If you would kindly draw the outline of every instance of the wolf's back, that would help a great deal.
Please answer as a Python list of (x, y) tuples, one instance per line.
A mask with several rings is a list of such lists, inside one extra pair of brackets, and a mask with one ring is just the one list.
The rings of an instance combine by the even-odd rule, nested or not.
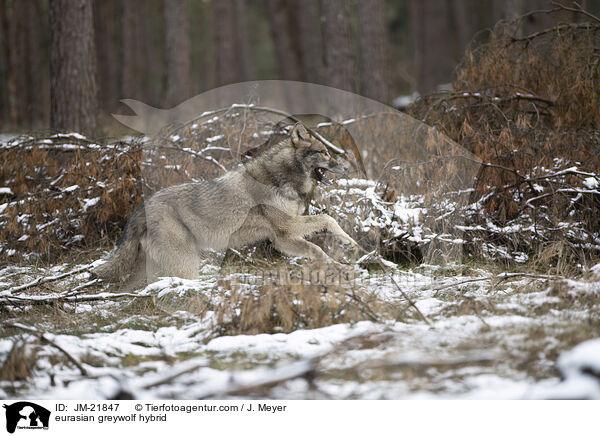
[(146, 232), (146, 217), (143, 203), (137, 208), (128, 222), (117, 248), (108, 261), (94, 269), (93, 273), (104, 280), (114, 282), (122, 281), (129, 274), (133, 272), (139, 260), (140, 240)]

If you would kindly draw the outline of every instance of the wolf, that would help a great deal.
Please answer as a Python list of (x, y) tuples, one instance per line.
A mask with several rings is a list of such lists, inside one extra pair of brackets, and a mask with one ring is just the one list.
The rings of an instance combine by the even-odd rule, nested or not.
[(94, 275), (107, 281), (121, 281), (144, 268), (148, 279), (163, 276), (175, 276), (183, 278), (197, 278), (204, 253), (211, 250), (219, 251), (251, 245), (269, 239), (275, 248), (285, 255), (303, 257), (338, 264), (317, 245), (304, 239), (315, 233), (326, 229), (345, 245), (354, 247), (358, 245), (330, 215), (303, 215), (305, 202), (315, 183), (331, 184), (326, 173), (346, 174), (349, 166), (330, 155), (325, 145), (310, 134), (301, 123), (296, 123), (287, 138), (262, 152), (245, 164), (215, 179), (172, 186), (158, 191), (136, 209), (128, 221), (121, 239), (111, 258), (93, 270)]

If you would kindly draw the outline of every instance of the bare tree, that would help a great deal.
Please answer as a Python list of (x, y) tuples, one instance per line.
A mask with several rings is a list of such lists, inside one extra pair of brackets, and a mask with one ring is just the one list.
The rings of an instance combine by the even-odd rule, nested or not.
[(492, 22), (495, 23), (501, 20), (511, 20), (516, 18), (522, 14), (522, 0), (492, 0)]
[(117, 58), (118, 48), (115, 42), (115, 28), (114, 24), (115, 12), (115, 4), (113, 0), (95, 0), (94, 5), (95, 39), (97, 54), (97, 58), (99, 86), (99, 95), (103, 108), (108, 111), (113, 110), (116, 106), (119, 96), (119, 71), (118, 67), (120, 63)]
[(171, 105), (179, 103), (190, 96), (191, 82), (191, 57), (187, 5), (187, 0), (164, 0), (165, 26), (166, 46), (165, 44), (166, 60), (166, 100), (167, 104)]
[(248, 31), (246, 18), (247, 14), (246, 7), (246, 0), (234, 0), (235, 39), (236, 45), (235, 49), (239, 60), (238, 65), (238, 80), (243, 81), (251, 80), (255, 78), (255, 70), (250, 43), (250, 36)]
[(234, 5), (232, 0), (212, 0), (213, 14), (215, 65), (215, 85), (218, 86), (233, 83), (237, 81), (238, 65), (235, 46)]
[(323, 17), (324, 21), (323, 30), (324, 52), (324, 57), (326, 76), (325, 84), (338, 88), (348, 90), (353, 92), (357, 90), (356, 71), (352, 40), (352, 31), (350, 22), (349, 3), (345, 0), (328, 0), (321, 3)]
[(98, 133), (97, 114), (99, 105), (96, 78), (96, 57), (94, 35), (92, 0), (50, 0), (49, 5), (50, 31), (51, 111), (51, 127), (56, 129), (77, 131), (92, 137)]
[(29, 124), (29, 115), (28, 111), (30, 90), (29, 87), (29, 75), (30, 71), (28, 67), (29, 53), (28, 35), (27, 28), (27, 8), (20, 7), (14, 0), (6, 0), (4, 5), (3, 18), (3, 36), (6, 41), (5, 47), (6, 51), (7, 71), (7, 86), (10, 118), (11, 122), (14, 126), (21, 126)]
[(302, 13), (296, 13), (291, 4), (292, 0), (288, 0), (288, 9), (294, 11), (291, 15), (294, 27), (300, 59), (302, 74), (302, 80), (314, 83), (321, 82), (323, 75), (323, 62), (321, 44), (321, 36), (319, 6), (318, 0), (304, 0), (302, 3)]
[(389, 101), (389, 57), (388, 40), (384, 0), (363, 0), (358, 2), (360, 61), (360, 91), (362, 95), (385, 103)]
[(8, 21), (6, 14), (6, 0), (0, 0), (0, 124), (7, 124), (10, 120), (10, 112), (9, 108), (10, 104), (9, 96), (8, 81), (9, 67), (7, 31)]
[(469, 0), (454, 0), (452, 3), (452, 14), (455, 34), (457, 41), (459, 54), (462, 56), (466, 49), (472, 37), (474, 21), (474, 15)]
[(450, 40), (448, 20), (448, 0), (412, 0), (411, 5), (412, 31), (417, 77), (417, 90), (422, 94), (431, 93), (438, 85), (451, 81), (453, 63), (450, 53)]
[(283, 0), (265, 0), (268, 20), (276, 57), (279, 74), (279, 78), (289, 80), (301, 80), (301, 74), (299, 56), (298, 50), (294, 45), (291, 37), (290, 24), (286, 2)]
[(41, 45), (42, 39), (42, 35), (47, 32), (47, 20), (42, 19), (42, 6), (39, 0), (30, 0), (28, 9), (26, 7), (26, 35), (27, 43), (26, 62), (28, 71), (24, 71), (27, 77), (28, 97), (27, 107), (29, 126), (36, 128), (48, 125), (49, 117), (49, 71), (48, 58)]
[(121, 74), (121, 98), (143, 99), (140, 72), (139, 67), (141, 63), (139, 41), (137, 37), (138, 32), (139, 20), (138, 8), (140, 0), (123, 1), (121, 20), (121, 30), (122, 34), (121, 39), (122, 48), (121, 53), (122, 54), (120, 76)]

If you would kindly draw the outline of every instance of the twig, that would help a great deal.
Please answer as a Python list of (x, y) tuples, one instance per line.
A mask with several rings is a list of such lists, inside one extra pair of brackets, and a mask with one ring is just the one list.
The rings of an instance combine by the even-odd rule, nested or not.
[(574, 8), (566, 6), (554, 1), (550, 2), (558, 8), (566, 10), (572, 12), (580, 13), (590, 18), (595, 21), (600, 22), (600, 18), (592, 14), (584, 9), (581, 5), (576, 2), (572, 3), (578, 8)]
[(497, 281), (496, 284), (500, 283), (511, 278), (522, 277), (526, 277), (530, 278), (551, 280), (560, 278), (560, 276), (538, 274), (526, 273), (504, 273), (494, 276), (483, 277), (468, 279), (458, 282), (453, 283), (436, 288), (432, 289), (435, 293), (434, 296), (437, 296), (437, 293), (442, 290), (453, 287), (457, 287), (464, 284), (477, 282), (484, 281)]
[[(179, 130), (188, 124), (203, 118), (214, 115), (219, 113), (226, 112), (232, 109), (239, 108), (267, 112), (283, 116), (297, 122), (301, 121), (293, 115), (281, 110), (266, 107), (256, 106), (252, 104), (234, 104), (229, 107), (207, 112), (184, 123), (173, 131)], [(347, 156), (348, 155), (347, 151), (338, 147), (329, 141), (317, 132), (307, 128), (308, 131), (325, 145), (337, 153)]]
[(494, 278), (492, 277), (485, 277), (483, 278), (478, 278), (470, 279), (459, 282), (452, 283), (448, 285), (445, 285), (441, 287), (432, 289), (434, 292), (435, 290), (434, 297), (438, 296), (437, 295), (437, 292), (448, 288), (455, 287), (468, 283), (491, 280)]
[(40, 284), (53, 282), (64, 278), (84, 272), (89, 271), (92, 267), (92, 265), (87, 265), (87, 266), (64, 273), (57, 276), (46, 277), (42, 277), (37, 279), (32, 282), (11, 288), (0, 292), (0, 296), (6, 296), (40, 285)]
[(452, 367), (473, 364), (488, 364), (499, 359), (491, 356), (477, 356), (475, 357), (470, 357), (427, 360), (414, 360), (410, 359), (402, 360), (376, 360), (368, 361), (349, 369), (357, 371), (361, 371), (365, 369), (385, 369), (408, 368), (419, 368), (442, 367)]
[(393, 284), (394, 284), (401, 294), (420, 316), (428, 325), (432, 325), (428, 318), (424, 315), (412, 300), (402, 289), (396, 281), (393, 276), (393, 274), (388, 271), (386, 271), (385, 267), (382, 262), (378, 259), (378, 262), (383, 269), (388, 273)]
[(64, 354), (67, 359), (73, 363), (79, 370), (83, 376), (89, 376), (86, 370), (77, 359), (75, 359), (72, 355), (59, 345), (45, 335), (45, 333), (39, 331), (31, 327), (24, 325), (16, 323), (13, 324), (9, 323), (5, 323), (2, 327), (9, 328), (13, 328), (22, 330), (34, 335), (38, 336), (42, 341), (47, 343), (57, 349)]
[(346, 294), (347, 295), (353, 299), (360, 306), (362, 306), (361, 312), (363, 312), (371, 321), (375, 322), (379, 322), (379, 320), (375, 313), (371, 310), (365, 302), (357, 296), (354, 290), (354, 288), (353, 287), (351, 292)]
[(461, 92), (447, 96), (442, 100), (450, 100), (464, 98), (476, 98), (482, 100), (487, 98), (495, 102), (509, 102), (519, 100), (535, 101), (539, 101), (547, 104), (552, 106), (556, 103), (551, 100), (535, 96), (536, 95), (519, 94), (515, 94), (510, 96), (504, 97), (494, 97), (486, 95), (482, 95), (480, 92), (475, 91), (471, 92)]
[(66, 297), (74, 296), (82, 290), (90, 287), (101, 282), (102, 280), (98, 278), (97, 278), (88, 282), (81, 284), (70, 290), (66, 293), (63, 295)]
[[(200, 153), (195, 151), (188, 148), (177, 147), (173, 146), (159, 146), (156, 148), (174, 150), (190, 154), (195, 157), (205, 160), (217, 166), (222, 170), (226, 172), (228, 170), (224, 166), (217, 161), (217, 160), (210, 156), (205, 156)], [(153, 150), (153, 147), (143, 147), (143, 149), (149, 150)]]
[(63, 303), (75, 303), (97, 301), (106, 301), (117, 300), (125, 298), (152, 298), (152, 295), (144, 295), (132, 293), (117, 293), (115, 294), (105, 294), (76, 296), (70, 296), (66, 294), (46, 298), (37, 296), (33, 297), (19, 297), (13, 296), (0, 298), (0, 306), (15, 305), (50, 305), (58, 302)]
[(580, 28), (593, 29), (600, 29), (599, 25), (594, 25), (590, 23), (572, 23), (570, 24), (565, 24), (556, 26), (539, 31), (519, 38), (515, 37), (511, 37), (510, 40), (511, 43), (518, 42), (528, 42), (540, 36), (550, 33), (555, 32), (559, 32), (563, 30), (576, 29)]

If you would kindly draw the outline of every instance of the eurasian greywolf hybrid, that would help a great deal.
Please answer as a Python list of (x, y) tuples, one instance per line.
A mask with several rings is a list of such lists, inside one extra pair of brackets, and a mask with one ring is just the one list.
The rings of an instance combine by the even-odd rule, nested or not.
[(304, 126), (298, 122), (293, 128), (289, 137), (262, 152), (244, 165), (215, 179), (167, 187), (157, 192), (136, 210), (129, 220), (116, 250), (109, 260), (94, 270), (95, 275), (109, 281), (119, 281), (146, 266), (148, 277), (175, 276), (186, 278), (197, 278), (200, 269), (203, 251), (242, 247), (269, 239), (275, 248), (285, 255), (305, 257), (330, 262), (335, 262), (318, 246), (304, 239), (317, 231), (328, 230), (344, 244), (357, 245), (329, 214), (303, 215), (306, 197), (313, 188), (313, 181), (330, 184), (326, 172), (345, 174), (348, 168), (329, 154), (325, 145), (310, 135)]

